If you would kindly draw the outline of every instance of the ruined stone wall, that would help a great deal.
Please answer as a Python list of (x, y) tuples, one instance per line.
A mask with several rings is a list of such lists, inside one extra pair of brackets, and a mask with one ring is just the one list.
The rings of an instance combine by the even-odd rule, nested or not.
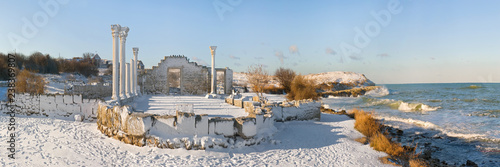
[(276, 121), (307, 120), (319, 120), (321, 116), (321, 102), (310, 100), (302, 100), (298, 101), (284, 102), (273, 104), (262, 103), (255, 101), (259, 99), (257, 96), (251, 97), (247, 96), (236, 99), (229, 97), (225, 99), (226, 103), (236, 106), (244, 108), (247, 113), (251, 116), (266, 114), (272, 115), (273, 119)]
[(105, 97), (108, 97), (112, 95), (112, 88), (111, 86), (97, 85), (74, 85), (70, 91), (66, 91), (65, 94), (80, 94), (84, 97), (82, 98), (92, 99), (96, 99), (100, 98), (101, 99)]
[(146, 114), (132, 111), (131, 107), (125, 106), (121, 107), (117, 106), (109, 106), (101, 104), (98, 109), (97, 124), (100, 131), (108, 136), (124, 142), (130, 144), (141, 146), (147, 145), (162, 148), (172, 148), (203, 149), (207, 147), (212, 147), (215, 143), (196, 143), (186, 144), (190, 141), (179, 141), (169, 140), (173, 136), (196, 136), (200, 137), (210, 135), (218, 135), (226, 137), (233, 137), (238, 136), (244, 139), (250, 139), (257, 135), (257, 131), (274, 128), (273, 120), (270, 116), (260, 115), (252, 117), (226, 118), (215, 117), (210, 119), (207, 115), (196, 115), (192, 113), (181, 112), (177, 111), (175, 115), (158, 115)]
[(209, 86), (208, 75), (208, 68), (204, 66), (199, 65), (194, 62), (189, 62), (188, 57), (180, 56), (170, 56), (165, 58), (157, 65), (159, 66), (154, 66), (150, 74), (146, 75), (145, 91), (151, 93), (169, 93), (168, 80), (168, 75), (167, 70), (170, 68), (177, 68), (181, 69), (181, 80), (180, 82), (181, 94), (206, 94), (208, 90)]
[(99, 104), (100, 100), (94, 99), (83, 99), (81, 95), (41, 95), (19, 94), (15, 94), (15, 100), (14, 104), (16, 107), (15, 112), (30, 115), (32, 114), (49, 116), (60, 116), (71, 117), (76, 114), (80, 114), (87, 119), (92, 119), (97, 116), (98, 102)]

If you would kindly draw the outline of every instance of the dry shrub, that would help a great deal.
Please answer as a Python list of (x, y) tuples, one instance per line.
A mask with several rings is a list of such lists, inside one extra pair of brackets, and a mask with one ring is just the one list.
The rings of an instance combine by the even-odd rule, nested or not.
[(386, 152), (388, 154), (394, 156), (400, 156), (404, 153), (404, 149), (399, 143), (395, 143), (389, 140), (386, 136), (379, 132), (378, 131), (375, 135), (370, 138), (370, 146), (374, 148), (375, 150), (380, 151)]
[(371, 113), (364, 112), (363, 110), (355, 109), (352, 112), (356, 121), (355, 120), (354, 128), (361, 132), (364, 135), (368, 137), (371, 137), (375, 135), (375, 133), (379, 132), (380, 128), (381, 125), (373, 118)]
[(265, 93), (274, 94), (282, 94), (284, 90), (284, 88), (283, 87), (279, 87), (274, 85), (267, 85), (263, 88)]
[(31, 72), (27, 70), (23, 70), (21, 71), (20, 71), (16, 78), (16, 85), (15, 89), (17, 93), (22, 93), (43, 94), (45, 89), (45, 84), (46, 84), (43, 77), (36, 75)]
[(409, 166), (412, 167), (425, 167), (429, 166), (424, 160), (420, 159), (410, 159), (409, 162)]
[(278, 81), (285, 91), (287, 93), (289, 93), (291, 89), (291, 84), (293, 81), (296, 75), (296, 73), (291, 69), (281, 67), (275, 71), (275, 74), (274, 74)]
[(287, 95), (287, 99), (292, 100), (297, 100), (310, 99), (317, 100), (319, 96), (317, 92), (316, 91), (316, 87), (313, 80), (308, 79), (301, 75), (297, 75), (294, 79), (291, 84), (291, 90)]

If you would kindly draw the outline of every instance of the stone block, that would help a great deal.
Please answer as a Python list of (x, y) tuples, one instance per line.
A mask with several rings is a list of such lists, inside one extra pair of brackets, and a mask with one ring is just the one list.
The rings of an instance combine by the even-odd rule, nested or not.
[(209, 122), (213, 122), (214, 130), (214, 134), (220, 135), (224, 135), (225, 137), (229, 137), (234, 136), (236, 132), (235, 127), (235, 123), (234, 118), (226, 118), (217, 117), (210, 119)]
[(164, 116), (153, 116), (154, 120), (155, 120), (151, 128), (150, 134), (153, 135), (161, 137), (167, 137), (170, 135), (174, 135), (179, 134), (176, 129), (176, 116), (166, 115), (162, 115)]
[(177, 120), (176, 129), (180, 134), (194, 134), (195, 132), (195, 123), (196, 125), (195, 115), (194, 113), (190, 113), (184, 112), (176, 111), (176, 116)]
[(125, 122), (126, 127), (121, 129), (124, 129), (124, 132), (130, 135), (137, 136), (144, 136), (150, 129), (152, 125), (152, 115), (140, 113), (132, 113), (126, 118)]
[(244, 108), (243, 103), (244, 102), (240, 99), (234, 99), (233, 103), (234, 101), (234, 106)]
[(72, 104), (73, 102), (73, 95), (63, 95), (63, 102), (67, 104)]
[(195, 134), (198, 135), (208, 135), (209, 133), (209, 125), (208, 116), (205, 114), (201, 115), (196, 115), (195, 118)]
[(241, 137), (245, 139), (248, 139), (254, 137), (257, 133), (257, 129), (256, 118), (246, 117), (240, 117), (235, 119), (235, 126), (237, 130), (237, 134)]

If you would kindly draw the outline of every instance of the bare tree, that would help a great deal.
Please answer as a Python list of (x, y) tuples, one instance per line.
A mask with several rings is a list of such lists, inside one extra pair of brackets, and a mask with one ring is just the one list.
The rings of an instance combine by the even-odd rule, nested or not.
[(247, 71), (247, 77), (248, 81), (252, 86), (253, 91), (256, 92), (257, 96), (261, 97), (263, 96), (264, 88), (268, 83), (269, 81), (269, 76), (268, 72), (264, 70), (262, 65), (259, 65), (255, 66), (250, 66)]
[(286, 93), (289, 93), (291, 89), (291, 85), (296, 75), (296, 73), (291, 69), (280, 67), (280, 68), (276, 70), (274, 75), (275, 75), (277, 79), (280, 84), (284, 89)]

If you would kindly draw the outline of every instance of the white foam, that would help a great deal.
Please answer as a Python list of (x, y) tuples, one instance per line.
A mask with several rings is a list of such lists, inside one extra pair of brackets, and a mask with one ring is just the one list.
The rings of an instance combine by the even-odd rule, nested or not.
[(495, 139), (489, 138), (485, 135), (483, 134), (465, 133), (461, 133), (455, 132), (451, 130), (443, 128), (430, 122), (412, 119), (410, 118), (402, 118), (391, 116), (374, 116), (374, 118), (386, 121), (392, 121), (415, 125), (427, 129), (435, 130), (439, 131), (449, 137), (455, 137), (464, 139), (475, 140), (486, 140), (496, 142), (500, 142), (500, 139)]
[(390, 94), (389, 90), (385, 87), (379, 87), (379, 88), (369, 91), (365, 93), (366, 96), (377, 97), (382, 97)]

